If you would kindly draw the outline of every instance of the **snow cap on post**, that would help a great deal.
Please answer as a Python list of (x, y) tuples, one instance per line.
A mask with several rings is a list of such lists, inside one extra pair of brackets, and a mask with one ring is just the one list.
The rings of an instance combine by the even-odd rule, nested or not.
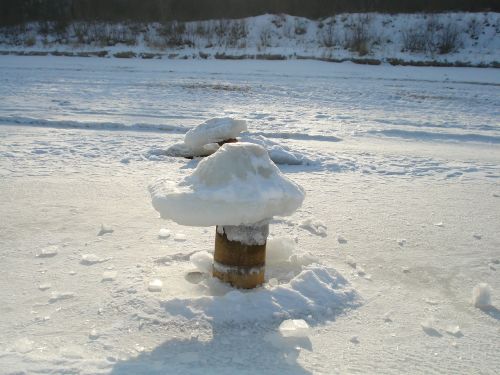
[(200, 162), (192, 174), (176, 184), (165, 178), (158, 179), (150, 187), (153, 205), (163, 218), (171, 219), (181, 225), (194, 226), (239, 225), (249, 225), (270, 219), (274, 216), (284, 216), (292, 214), (302, 203), (306, 193), (302, 188), (282, 174), (278, 168), (270, 159), (266, 150), (258, 145), (240, 142), (224, 144), (218, 151)]
[(245, 120), (235, 120), (231, 118), (215, 118), (206, 121), (190, 130), (185, 134), (184, 143), (188, 146), (195, 149), (210, 143), (216, 143), (235, 138), (243, 131), (247, 131), (247, 125)]

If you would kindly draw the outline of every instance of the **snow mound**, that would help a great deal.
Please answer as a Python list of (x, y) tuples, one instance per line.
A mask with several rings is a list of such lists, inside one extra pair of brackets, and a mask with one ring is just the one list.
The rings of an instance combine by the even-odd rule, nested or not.
[(491, 306), (491, 288), (489, 284), (485, 283), (478, 283), (473, 289), (472, 303), (475, 307), (482, 308), (486, 308)]
[(182, 225), (197, 226), (232, 225), (250, 225), (271, 218), (276, 215), (282, 216), (291, 214), (302, 204), (305, 194), (303, 189), (283, 175), (278, 168), (270, 159), (265, 149), (257, 145), (246, 143), (230, 143), (224, 145), (214, 154), (201, 161), (191, 176), (187, 176), (179, 184), (173, 184), (169, 177), (156, 180), (150, 187), (153, 205), (163, 218), (171, 219)]
[(276, 319), (298, 319), (307, 315), (317, 318), (344, 309), (357, 307), (360, 303), (360, 297), (342, 276), (335, 271), (320, 265), (311, 265), (304, 268), (288, 282), (271, 288), (260, 288), (249, 291), (235, 290), (223, 284), (217, 279), (213, 278), (207, 279), (204, 283), (208, 290), (226, 291), (220, 295), (195, 296), (190, 298), (175, 298), (161, 302), (167, 313), (173, 316), (181, 316), (187, 319), (204, 319), (219, 323), (236, 323), (272, 321)]
[(226, 140), (235, 138), (243, 131), (247, 131), (247, 125), (245, 120), (235, 120), (231, 118), (214, 118), (203, 123), (188, 131), (185, 136), (184, 141), (185, 145), (193, 149), (197, 149), (207, 144), (216, 143)]

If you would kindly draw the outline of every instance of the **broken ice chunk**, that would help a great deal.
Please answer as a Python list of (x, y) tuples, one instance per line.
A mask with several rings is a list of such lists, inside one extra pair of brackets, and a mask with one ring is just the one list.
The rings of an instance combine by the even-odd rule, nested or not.
[(117, 275), (117, 271), (108, 270), (108, 271), (103, 272), (102, 279), (102, 281), (111, 281), (115, 280), (115, 279)]
[(83, 254), (81, 259), (80, 263), (84, 265), (90, 265), (103, 262), (107, 260), (108, 259), (102, 259), (97, 256), (98, 255), (92, 254)]
[(191, 262), (200, 272), (205, 273), (210, 273), (212, 270), (213, 262), (213, 258), (212, 254), (211, 254), (206, 251), (201, 251), (195, 253), (190, 256), (190, 260)]
[(151, 292), (160, 292), (162, 289), (163, 284), (161, 280), (157, 279), (153, 279), (155, 280), (150, 281), (148, 285), (148, 290)]
[(187, 236), (183, 233), (176, 233), (174, 236), (174, 241), (181, 242), (183, 242), (187, 240)]
[(284, 337), (307, 337), (309, 333), (309, 326), (305, 320), (299, 319), (291, 319), (283, 321), (280, 325), (279, 330), (280, 334)]
[(159, 230), (158, 237), (161, 239), (165, 239), (170, 237), (171, 236), (171, 232), (167, 229), (166, 228), (162, 228)]
[(36, 256), (42, 258), (53, 257), (58, 254), (58, 250), (59, 250), (57, 246), (53, 245), (54, 246), (48, 246), (37, 251)]
[(49, 303), (53, 303), (62, 300), (70, 299), (74, 297), (74, 293), (72, 292), (63, 292), (53, 291), (49, 299)]
[(472, 302), (475, 307), (482, 308), (490, 307), (491, 305), (491, 288), (489, 284), (485, 283), (478, 283), (473, 289), (473, 291)]
[(39, 290), (44, 291), (51, 288), (51, 284), (49, 283), (43, 283), (38, 286), (38, 288)]
[(439, 227), (444, 227), (444, 226), (443, 222), (438, 222), (433, 224), (436, 226)]

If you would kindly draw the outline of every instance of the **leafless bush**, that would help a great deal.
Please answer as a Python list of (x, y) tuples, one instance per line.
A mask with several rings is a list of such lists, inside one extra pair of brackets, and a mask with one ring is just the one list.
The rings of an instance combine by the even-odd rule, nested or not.
[(248, 28), (245, 20), (237, 20), (230, 22), (227, 33), (226, 38), (226, 45), (233, 48), (239, 46), (240, 40), (245, 39), (248, 34)]
[(307, 25), (305, 21), (299, 19), (295, 19), (295, 24), (294, 31), (296, 35), (302, 35), (306, 34), (307, 30)]
[(428, 48), (428, 34), (423, 26), (419, 27), (412, 27), (402, 31), (402, 35), (403, 49), (404, 51), (415, 52), (426, 52)]
[(188, 46), (193, 46), (194, 44), (192, 40), (191, 40), (185, 35), (186, 31), (186, 24), (183, 22), (174, 21), (170, 21), (162, 24), (159, 29), (158, 32), (161, 36), (165, 38), (165, 43), (167, 47), (178, 47), (187, 45)]
[(89, 27), (88, 23), (84, 22), (76, 22), (72, 24), (71, 24), (69, 28), (69, 34), (75, 38), (78, 43), (82, 44), (86, 42), (88, 38), (89, 28)]
[(437, 49), (439, 54), (446, 54), (450, 53), (455, 52), (460, 48), (461, 44), (461, 37), (460, 30), (457, 25), (450, 22), (443, 26), (439, 33), (437, 35)]
[(337, 35), (335, 31), (335, 21), (334, 19), (322, 24), (318, 31), (318, 39), (321, 46), (325, 47), (330, 48), (338, 44), (338, 39)]
[(426, 52), (432, 55), (437, 54), (446, 54), (457, 51), (460, 47), (462, 42), (460, 30), (458, 26), (450, 21), (444, 24), (439, 22), (436, 16), (432, 16), (428, 18), (427, 23), (403, 30), (402, 34), (403, 38), (403, 50), (413, 52)]
[(261, 31), (260, 36), (260, 46), (265, 48), (266, 47), (271, 47), (271, 31), (268, 27), (264, 27)]
[(218, 21), (217, 21), (214, 28), (215, 33), (219, 45), (223, 45), (225, 41), (225, 37), (230, 25), (230, 21), (228, 20), (223, 19)]
[(348, 29), (345, 36), (345, 48), (358, 53), (361, 56), (365, 55), (369, 53), (371, 45), (374, 39), (373, 35), (370, 29), (371, 19), (370, 15), (358, 15), (357, 17), (352, 19), (352, 23), (348, 25)]
[(477, 40), (479, 36), (481, 27), (480, 22), (476, 19), (478, 18), (474, 17), (468, 22), (468, 32), (471, 38)]
[(31, 47), (35, 45), (36, 43), (36, 37), (32, 35), (28, 35), (24, 38), (23, 45), (27, 47)]

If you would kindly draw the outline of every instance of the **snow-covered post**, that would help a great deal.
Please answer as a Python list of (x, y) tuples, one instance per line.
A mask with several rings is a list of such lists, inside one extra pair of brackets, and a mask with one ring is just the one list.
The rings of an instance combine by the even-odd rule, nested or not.
[(302, 203), (304, 196), (303, 189), (283, 175), (277, 167), (270, 159), (267, 152), (262, 146), (241, 142), (225, 144), (215, 153), (200, 162), (192, 174), (176, 184), (168, 178), (159, 179), (150, 186), (153, 206), (164, 218), (172, 219), (179, 224), (193, 226), (217, 226), (213, 270), (214, 276), (239, 288), (254, 288), (264, 282), (265, 251), (269, 222), (274, 215), (283, 216), (292, 214)]

